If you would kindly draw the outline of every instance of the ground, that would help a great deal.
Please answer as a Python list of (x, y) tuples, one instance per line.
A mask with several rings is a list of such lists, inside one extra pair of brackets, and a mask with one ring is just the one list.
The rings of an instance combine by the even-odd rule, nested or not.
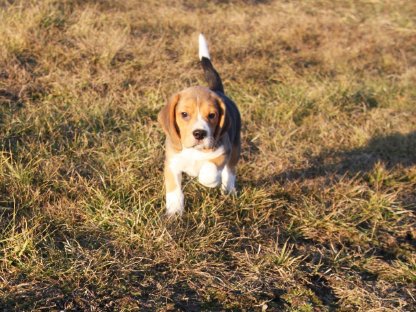
[[(412, 1), (235, 1), (44, 0), (40, 1), (0, 0), (0, 309), (7, 311), (75, 310), (96, 311), (414, 311), (416, 307), (416, 87), (416, 4)], [(165, 138), (155, 117), (173, 91), (204, 83), (198, 59), (197, 37), (201, 30), (206, 34), (214, 64), (222, 76), (227, 94), (238, 104), (243, 118), (242, 158), (238, 168), (238, 196), (223, 196), (218, 189), (207, 189), (192, 179), (185, 179), (186, 210), (182, 218), (167, 220), (164, 214), (163, 158)]]

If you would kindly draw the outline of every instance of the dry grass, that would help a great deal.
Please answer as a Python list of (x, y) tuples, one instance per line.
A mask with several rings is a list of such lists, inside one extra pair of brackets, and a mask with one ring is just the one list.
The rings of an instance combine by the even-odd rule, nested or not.
[[(0, 0), (0, 306), (4, 310), (156, 310), (361, 311), (407, 311), (416, 310), (416, 243), (415, 220), (416, 198), (416, 5), (411, 1), (165, 1), (84, 1), (70, 0), (16, 1)], [(222, 74), (228, 94), (239, 104), (243, 117), (243, 155), (239, 171), (239, 197), (224, 198), (217, 190), (207, 190), (191, 180), (185, 180), (186, 212), (182, 220), (166, 221), (163, 214), (163, 136), (155, 116), (170, 93), (203, 82), (197, 58), (197, 33), (202, 30), (208, 36), (215, 65)]]

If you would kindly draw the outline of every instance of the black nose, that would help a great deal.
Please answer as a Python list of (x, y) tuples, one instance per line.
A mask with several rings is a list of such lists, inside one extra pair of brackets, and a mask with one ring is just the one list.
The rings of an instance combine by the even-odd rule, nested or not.
[(195, 139), (200, 140), (204, 139), (207, 135), (207, 131), (198, 129), (199, 130), (194, 130), (193, 133), (193, 137), (194, 135)]

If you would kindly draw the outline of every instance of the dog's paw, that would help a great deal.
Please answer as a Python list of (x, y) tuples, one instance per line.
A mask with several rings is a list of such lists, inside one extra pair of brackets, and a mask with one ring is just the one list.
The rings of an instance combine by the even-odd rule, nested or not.
[(208, 162), (204, 164), (203, 164), (200, 170), (198, 177), (199, 182), (203, 185), (207, 187), (213, 188), (219, 185), (221, 181), (221, 178), (220, 173), (217, 167), (212, 163)]
[(222, 195), (229, 196), (235, 196), (239, 195), (237, 193), (237, 189), (235, 187), (231, 188), (228, 188), (223, 185), (221, 187), (221, 191)]
[(221, 189), (224, 195), (225, 194), (236, 195), (237, 193), (235, 186), (236, 176), (227, 166), (222, 170), (221, 176), (222, 182)]
[(170, 192), (166, 193), (166, 213), (168, 216), (172, 216), (176, 214), (182, 215), (184, 208), (184, 196), (181, 190), (178, 188), (177, 190)]

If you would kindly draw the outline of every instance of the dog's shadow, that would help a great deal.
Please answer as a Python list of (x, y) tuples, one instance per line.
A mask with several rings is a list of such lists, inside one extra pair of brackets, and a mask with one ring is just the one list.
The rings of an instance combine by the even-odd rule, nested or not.
[(299, 169), (287, 170), (265, 178), (256, 181), (256, 186), (265, 185), (271, 183), (285, 183), (292, 181), (297, 181), (327, 176), (355, 176), (358, 174), (365, 174), (373, 171), (376, 165), (380, 163), (387, 169), (391, 169), (400, 166), (404, 168), (410, 167), (416, 164), (416, 131), (405, 134), (395, 133), (385, 136), (377, 136), (373, 138), (363, 147), (341, 151), (326, 151), (309, 160), (310, 166)]

